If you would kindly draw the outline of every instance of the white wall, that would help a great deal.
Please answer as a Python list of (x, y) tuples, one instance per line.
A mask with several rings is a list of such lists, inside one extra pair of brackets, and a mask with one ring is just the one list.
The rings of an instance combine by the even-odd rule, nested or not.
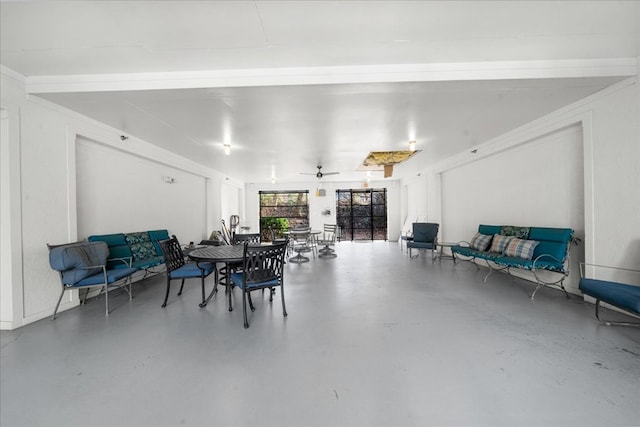
[(20, 266), (17, 262), (21, 249), (19, 231), (19, 227), (12, 227), (13, 222), (20, 224), (19, 194), (12, 186), (19, 186), (19, 150), (17, 137), (13, 137), (18, 126), (16, 109), (10, 110), (2, 108), (0, 112), (0, 245), (0, 324), (11, 323), (14, 315), (22, 315), (17, 306), (14, 311), (14, 304), (21, 301), (16, 289), (12, 288), (12, 282), (21, 282)]
[[(208, 236), (207, 228), (206, 193), (205, 177), (200, 176), (124, 152), (82, 137), (78, 137), (76, 147), (77, 234), (80, 239), (85, 238), (93, 234), (108, 234), (122, 232), (135, 232), (158, 229), (168, 229), (170, 234), (175, 234), (182, 243), (197, 242)], [(174, 179), (172, 184), (165, 183), (164, 177), (170, 177)]]
[[(232, 215), (236, 215), (240, 216), (241, 225), (245, 225), (245, 216), (242, 203), (241, 202), (242, 188), (239, 187), (231, 183), (224, 181), (221, 186), (221, 197), (220, 202), (222, 219), (226, 222), (225, 223), (228, 230), (230, 227), (230, 218)], [(218, 223), (215, 229), (220, 231), (222, 228), (221, 223)], [(241, 230), (237, 230), (238, 233)]]
[[(2, 155), (2, 223), (1, 230), (11, 229), (11, 252), (2, 251), (2, 266), (11, 265), (11, 271), (2, 270), (2, 295), (11, 293), (11, 309), (3, 310), (1, 329), (12, 329), (49, 316), (52, 312), (60, 292), (58, 274), (49, 268), (46, 243), (61, 243), (73, 241), (83, 237), (78, 232), (76, 189), (76, 140), (79, 135), (137, 157), (150, 160), (157, 164), (171, 165), (174, 170), (189, 171), (194, 175), (206, 178), (206, 187), (201, 181), (198, 192), (206, 193), (204, 220), (201, 205), (196, 208), (197, 230), (192, 231), (179, 224), (166, 226), (170, 231), (179, 230), (187, 234), (208, 234), (207, 227), (221, 222), (216, 206), (220, 204), (220, 185), (224, 178), (221, 174), (134, 137), (121, 141), (120, 136), (123, 132), (35, 97), (26, 95), (21, 77), (3, 68), (1, 78), (0, 107), (7, 112), (9, 119), (9, 146), (3, 136), (2, 153), (10, 151), (10, 167), (5, 169), (6, 157)], [(122, 230), (104, 230), (109, 232), (120, 231), (134, 231), (156, 227), (144, 227), (139, 223), (130, 223), (118, 214), (114, 221), (120, 221), (117, 225), (132, 224)], [(183, 214), (184, 199), (180, 198), (175, 204), (171, 198), (166, 200), (166, 208), (172, 210), (175, 218)], [(77, 296), (71, 291), (60, 306), (63, 310), (78, 304)], [(142, 195), (148, 190), (146, 185), (139, 189)], [(10, 181), (4, 179), (8, 174)], [(93, 228), (95, 224), (84, 227)], [(82, 234), (90, 232), (83, 229)]]
[(477, 224), (513, 225), (551, 227), (570, 227), (577, 231), (580, 238), (584, 238), (583, 174), (581, 126), (575, 125), (568, 128), (467, 164), (444, 171), (441, 176), (442, 198), (442, 211), (441, 238), (448, 241), (469, 240), (477, 230)]
[[(440, 235), (441, 240), (455, 242), (463, 240), (469, 241), (477, 229), (478, 224), (571, 228), (575, 231), (574, 236), (584, 240), (584, 187), (582, 127), (577, 124), (515, 147), (445, 171), (441, 175), (442, 201), (442, 221)], [(578, 278), (576, 262), (584, 260), (584, 245), (571, 248), (571, 269), (574, 273), (564, 285), (577, 293)]]
[[(283, 184), (279, 183), (272, 184), (268, 183), (258, 184), (251, 183), (245, 186), (245, 201), (247, 222), (256, 233), (259, 229), (259, 204), (258, 191), (278, 191), (285, 190), (300, 191), (309, 190), (309, 214), (310, 226), (314, 229), (322, 229), (323, 224), (336, 224), (336, 204), (335, 191), (339, 189), (362, 189), (362, 182), (304, 182)], [(369, 185), (368, 189), (387, 188), (387, 205), (388, 241), (397, 240), (400, 233), (401, 224), (400, 215), (400, 200), (401, 196), (400, 187), (400, 181), (396, 180), (388, 181), (372, 181)], [(315, 194), (318, 188), (326, 189), (326, 196), (318, 198)], [(327, 209), (331, 210), (331, 215), (323, 215), (322, 211)]]

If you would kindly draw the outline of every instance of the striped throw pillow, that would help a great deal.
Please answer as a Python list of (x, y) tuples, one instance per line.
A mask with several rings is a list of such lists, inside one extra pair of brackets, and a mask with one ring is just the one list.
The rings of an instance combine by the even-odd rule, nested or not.
[(470, 242), (470, 247), (477, 250), (482, 251), (486, 251), (489, 246), (491, 242), (492, 236), (488, 235), (482, 234), (478, 232), (473, 237)]
[(507, 236), (495, 234), (492, 241), (491, 245), (490, 252), (503, 253), (509, 242), (515, 238), (512, 236)]
[(518, 239), (519, 238), (513, 238), (506, 247), (504, 251), (504, 255), (512, 257), (516, 257), (530, 260), (533, 256), (534, 251), (540, 242), (539, 241)]

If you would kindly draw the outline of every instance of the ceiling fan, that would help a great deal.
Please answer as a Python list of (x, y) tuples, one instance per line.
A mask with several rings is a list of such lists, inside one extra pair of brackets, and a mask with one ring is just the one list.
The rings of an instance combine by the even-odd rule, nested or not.
[(326, 175), (336, 175), (340, 173), (338, 172), (322, 172), (322, 166), (318, 165), (320, 166), (317, 166), (318, 171), (315, 173), (302, 173), (300, 174), (307, 175), (314, 175), (319, 179)]

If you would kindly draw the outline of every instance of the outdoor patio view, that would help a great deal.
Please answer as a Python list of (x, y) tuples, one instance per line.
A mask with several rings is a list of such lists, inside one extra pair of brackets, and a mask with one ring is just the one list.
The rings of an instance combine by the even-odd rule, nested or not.
[(341, 240), (387, 240), (387, 216), (386, 189), (376, 189), (358, 190), (348, 189), (348, 190), (336, 190), (336, 206), (337, 222), (341, 230)]

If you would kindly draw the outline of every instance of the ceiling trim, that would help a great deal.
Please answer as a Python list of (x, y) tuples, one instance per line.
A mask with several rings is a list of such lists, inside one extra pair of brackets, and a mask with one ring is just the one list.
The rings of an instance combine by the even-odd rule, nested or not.
[(300, 85), (363, 83), (486, 80), (597, 77), (616, 77), (635, 76), (638, 72), (638, 58), (633, 58), (557, 60), (476, 62), (454, 63), (368, 65), (362, 66), (303, 67), (175, 72), (77, 75), (31, 76), (25, 77), (27, 93), (93, 92), (114, 91), (232, 87)]
[(0, 74), (4, 75), (11, 78), (15, 80), (19, 83), (23, 85), (27, 84), (26, 83), (26, 77), (23, 75), (5, 66), (0, 64)]

